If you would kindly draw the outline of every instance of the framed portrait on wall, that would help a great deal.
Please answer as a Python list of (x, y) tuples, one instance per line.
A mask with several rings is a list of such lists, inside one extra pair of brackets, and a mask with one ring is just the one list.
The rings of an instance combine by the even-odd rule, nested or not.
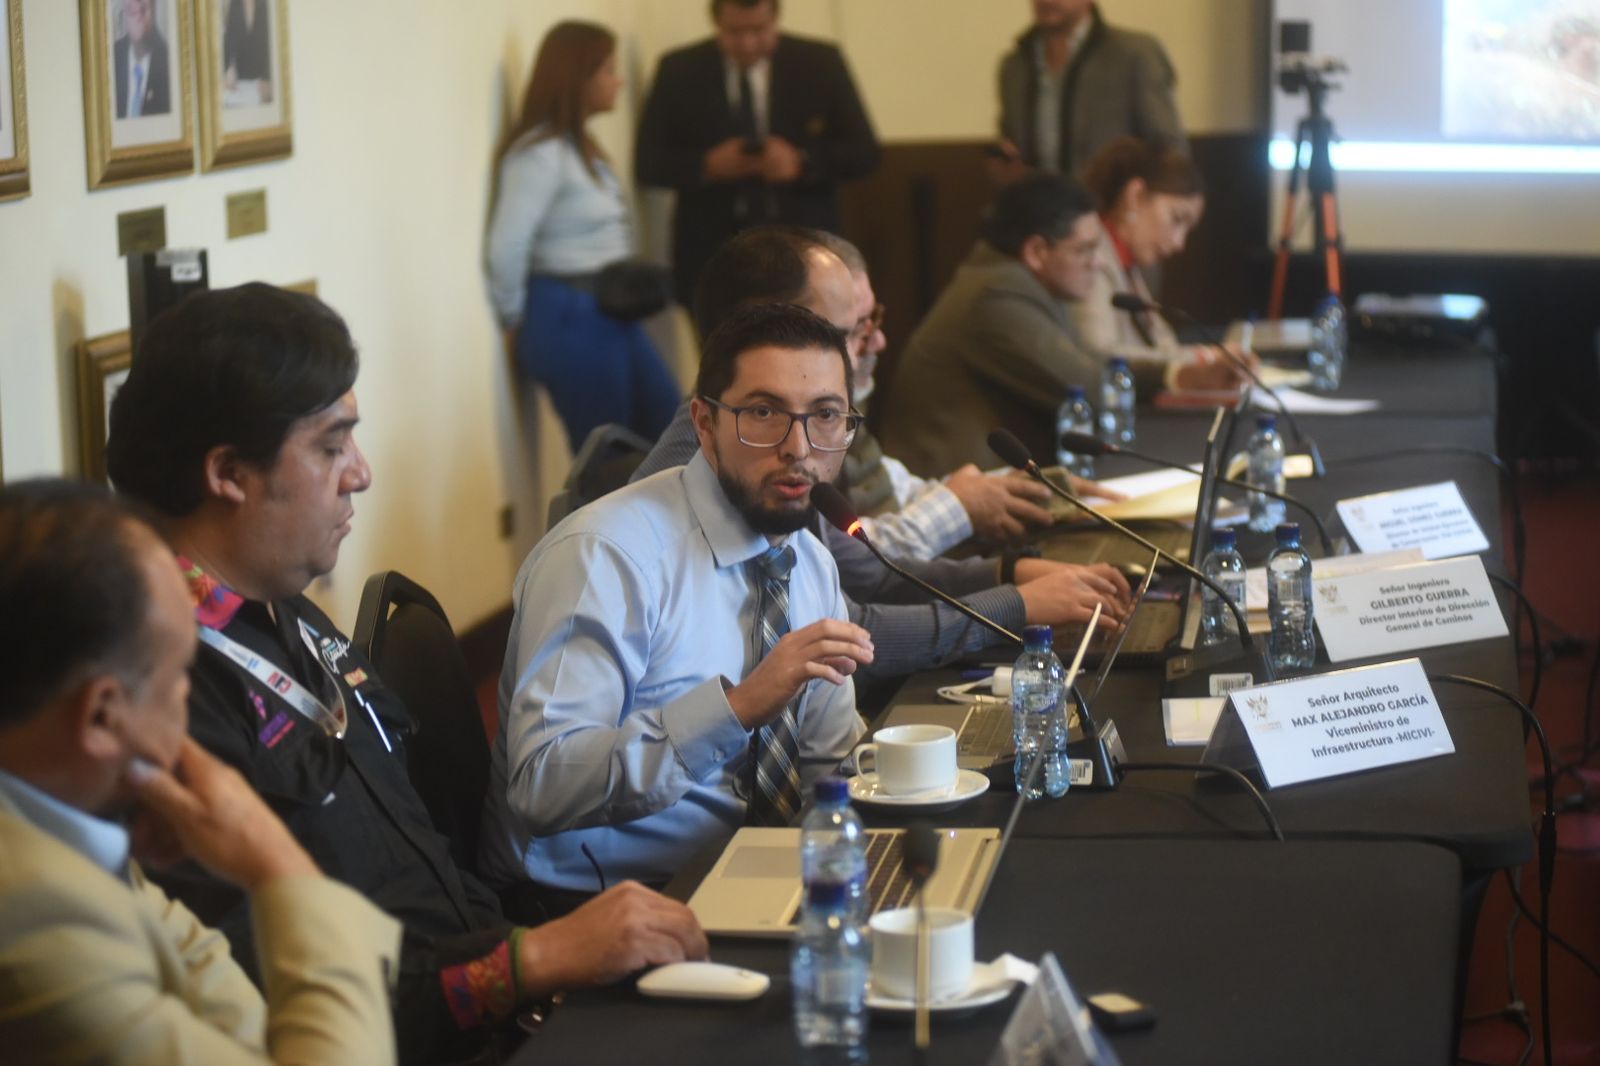
[(132, 357), (130, 334), (125, 330), (80, 341), (77, 346), (80, 453), (82, 475), (86, 480), (106, 481), (105, 448), (109, 433), (109, 414), (114, 397), (128, 376)]
[(88, 174), (89, 188), (187, 173), (194, 169), (194, 151), (189, 0), (80, 0)]
[(192, 0), (196, 7), (201, 130), (201, 165), (204, 170), (288, 157), (293, 150), (286, 0)]
[(0, 0), (0, 201), (26, 196), (30, 190), (22, 19), (22, 0)]

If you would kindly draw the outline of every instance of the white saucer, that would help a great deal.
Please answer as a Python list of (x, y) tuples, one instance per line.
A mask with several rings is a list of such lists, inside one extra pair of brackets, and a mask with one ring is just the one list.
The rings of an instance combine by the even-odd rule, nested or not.
[(945, 788), (932, 789), (913, 793), (891, 794), (885, 791), (876, 772), (861, 774), (849, 780), (849, 793), (853, 801), (871, 806), (932, 811), (950, 809), (987, 791), (991, 783), (984, 774), (963, 768), (958, 773), (955, 783)]
[[(973, 1010), (998, 1002), (1009, 996), (1016, 982), (1003, 974), (1001, 966), (991, 963), (975, 963), (971, 983), (966, 993), (931, 1002), (928, 1007), (931, 1014), (952, 1013)], [(872, 1009), (889, 1013), (912, 1013), (915, 1009), (914, 1000), (875, 994), (869, 982), (865, 1003)]]

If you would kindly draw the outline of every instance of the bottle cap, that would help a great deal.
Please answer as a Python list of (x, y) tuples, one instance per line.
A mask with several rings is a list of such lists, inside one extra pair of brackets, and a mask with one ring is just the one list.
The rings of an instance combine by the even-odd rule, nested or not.
[(1297, 547), (1300, 543), (1301, 536), (1299, 524), (1294, 522), (1287, 522), (1276, 526), (1276, 539), (1279, 546), (1292, 547)]
[(1213, 531), (1212, 538), (1212, 548), (1222, 550), (1235, 550), (1237, 546), (1237, 538), (1236, 531), (1231, 528), (1218, 528)]
[(1086, 399), (1086, 390), (1081, 386), (1074, 385), (1067, 388), (1066, 399), (1070, 401), (1077, 401)]
[(1256, 422), (1258, 429), (1266, 430), (1267, 429), (1276, 429), (1277, 419), (1275, 415), (1267, 414), (1257, 415)]
[(1053, 642), (1053, 631), (1050, 625), (1029, 625), (1024, 628), (1024, 643), (1027, 648), (1041, 645), (1050, 646)]
[(807, 899), (812, 906), (823, 907), (836, 907), (842, 905), (846, 899), (846, 885), (840, 882), (828, 881), (815, 881), (806, 886)]
[(814, 795), (818, 804), (832, 804), (846, 801), (849, 795), (847, 782), (841, 778), (829, 776), (818, 780), (814, 786)]
[(1128, 359), (1124, 357), (1117, 356), (1109, 359), (1108, 364), (1113, 370), (1129, 371), (1130, 367)]

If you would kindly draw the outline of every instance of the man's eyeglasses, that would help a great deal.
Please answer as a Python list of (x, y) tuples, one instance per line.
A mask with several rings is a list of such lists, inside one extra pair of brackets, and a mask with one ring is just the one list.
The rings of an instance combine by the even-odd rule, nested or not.
[(715, 408), (733, 413), (735, 419), (737, 436), (741, 443), (751, 447), (766, 448), (778, 447), (787, 439), (795, 423), (801, 424), (810, 447), (819, 451), (842, 451), (848, 449), (864, 419), (860, 413), (828, 407), (802, 414), (785, 411), (768, 404), (756, 404), (734, 407), (702, 395), (701, 399)]
[(886, 310), (883, 304), (877, 303), (868, 314), (859, 319), (847, 334), (847, 340), (853, 342), (868, 338), (873, 333), (882, 328), (886, 314)]

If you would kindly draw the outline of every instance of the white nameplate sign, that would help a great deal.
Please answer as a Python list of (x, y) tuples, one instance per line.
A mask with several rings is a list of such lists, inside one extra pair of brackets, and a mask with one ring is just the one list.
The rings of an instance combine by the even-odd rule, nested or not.
[(1510, 635), (1479, 556), (1469, 555), (1451, 559), (1349, 575), (1321, 578), (1313, 571), (1314, 619), (1331, 661), (1335, 662)]
[(1250, 740), (1268, 786), (1273, 788), (1453, 753), (1454, 746), (1420, 661), (1414, 658), (1373, 666), (1318, 675), (1241, 690), (1230, 695), (1231, 704)]
[(1393, 551), (1417, 546), (1429, 560), (1486, 551), (1490, 543), (1465, 503), (1454, 481), (1338, 501), (1337, 511), (1354, 541), (1363, 552)]

